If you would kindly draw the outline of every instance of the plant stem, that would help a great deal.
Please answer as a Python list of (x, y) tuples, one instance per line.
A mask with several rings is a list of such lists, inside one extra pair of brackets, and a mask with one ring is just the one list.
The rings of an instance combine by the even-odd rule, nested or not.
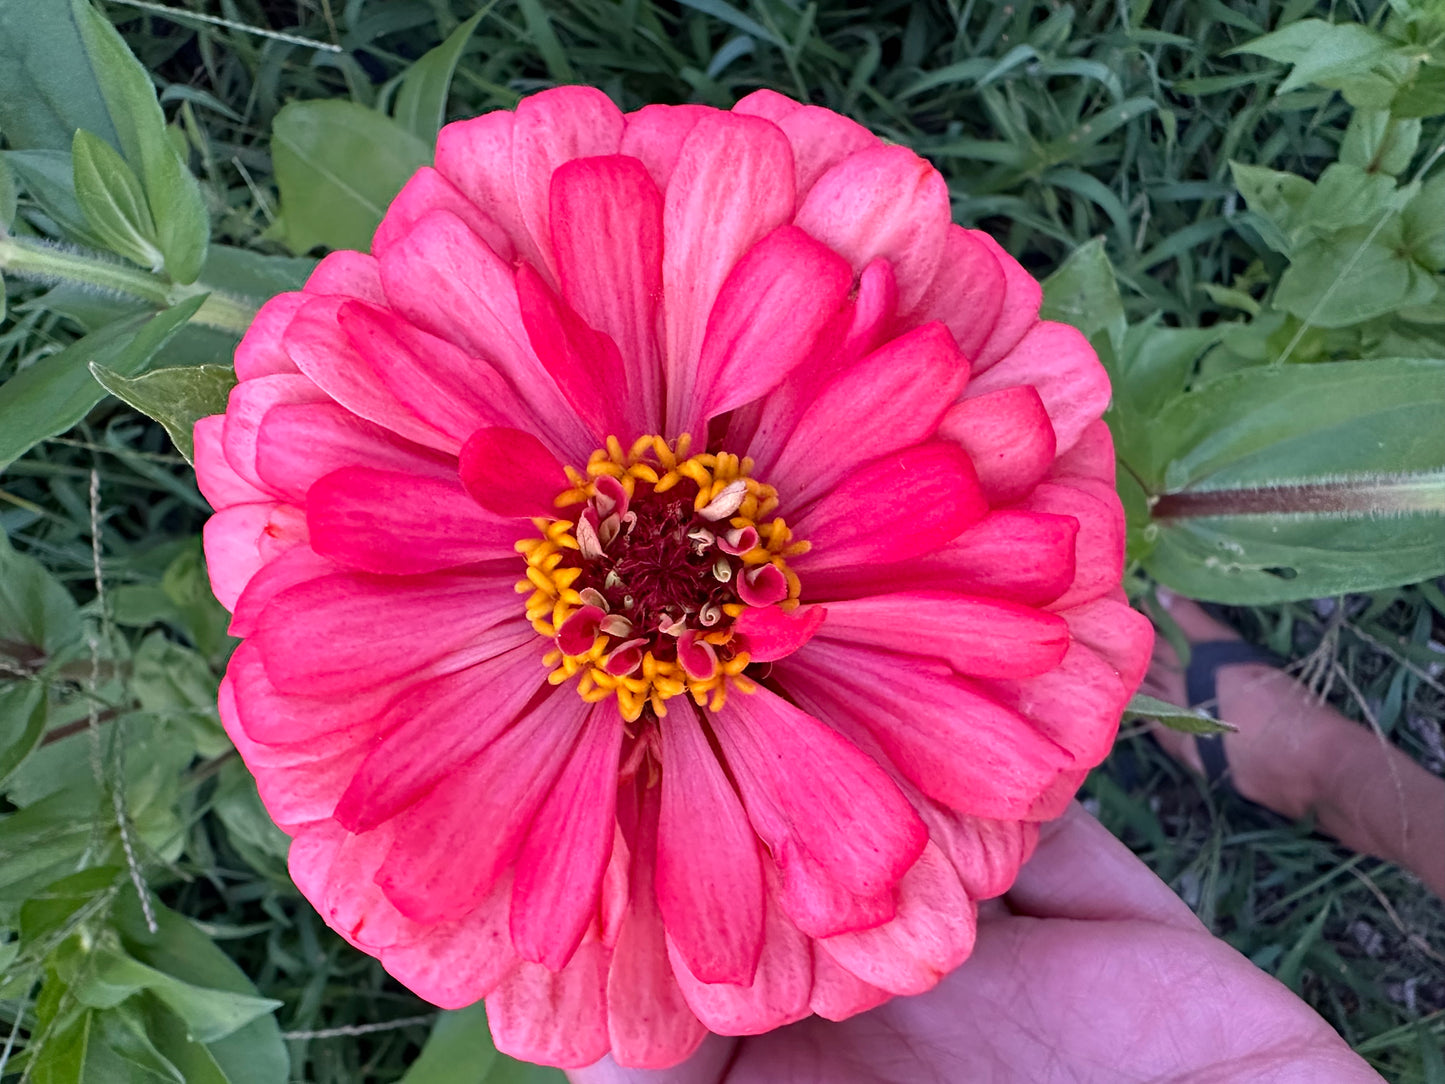
[(257, 309), (242, 299), (215, 290), (202, 283), (182, 285), (169, 283), (155, 275), (102, 257), (87, 254), (46, 242), (12, 237), (0, 233), (0, 270), (22, 278), (55, 283), (72, 283), (126, 295), (163, 309), (198, 294), (209, 294), (193, 318), (195, 322), (239, 334), (245, 332)]
[(1439, 471), (1419, 474), (1361, 476), (1311, 483), (1171, 493), (1159, 496), (1150, 509), (1155, 520), (1231, 516), (1274, 515), (1320, 516), (1329, 518), (1401, 515), (1416, 513), (1445, 514), (1445, 477)]

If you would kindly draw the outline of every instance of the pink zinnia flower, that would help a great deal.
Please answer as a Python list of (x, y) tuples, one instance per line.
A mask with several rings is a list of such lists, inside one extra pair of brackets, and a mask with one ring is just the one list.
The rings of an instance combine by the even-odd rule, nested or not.
[(758, 1033), (814, 1013), (836, 1020), (931, 986), (970, 954), (977, 902), (1006, 890), (1037, 837), (1106, 752), (1148, 656), (1150, 630), (1120, 593), (1124, 521), (1114, 492), (1106, 375), (1080, 333), (1038, 318), (1039, 286), (986, 235), (951, 225), (947, 187), (928, 163), (836, 114), (760, 90), (731, 110), (654, 106), (624, 116), (597, 90), (563, 87), (442, 131), (435, 160), (396, 197), (367, 254), (329, 255), (303, 290), (268, 302), (239, 348), (229, 410), (196, 426), (197, 475), (216, 512), (204, 532), (213, 585), (242, 638), (221, 691), (221, 714), (276, 821), (292, 834), (291, 873), (329, 924), (423, 997), (449, 1008), (484, 998), (498, 1047), (523, 1058), (576, 1067), (611, 1053), (623, 1065), (664, 1067), (687, 1057), (706, 1032)]

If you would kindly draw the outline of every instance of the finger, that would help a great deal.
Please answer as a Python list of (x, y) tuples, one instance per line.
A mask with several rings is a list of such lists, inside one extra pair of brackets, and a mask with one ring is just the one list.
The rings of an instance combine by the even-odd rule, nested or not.
[(739, 1038), (709, 1034), (696, 1052), (683, 1064), (664, 1070), (631, 1069), (618, 1066), (610, 1056), (586, 1068), (569, 1070), (566, 1075), (573, 1084), (719, 1084), (727, 1068), (734, 1058)]
[(1037, 849), (1004, 899), (1015, 913), (1034, 917), (1097, 920), (1143, 919), (1193, 931), (1204, 928), (1186, 904), (1103, 826), (1074, 801), (1061, 818), (1043, 827)]

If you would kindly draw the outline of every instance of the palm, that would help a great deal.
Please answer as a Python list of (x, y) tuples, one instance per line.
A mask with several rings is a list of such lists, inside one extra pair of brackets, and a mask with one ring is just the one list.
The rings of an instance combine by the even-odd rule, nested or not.
[(1244, 1084), (1327, 1081), (1348, 1084), (1380, 1080), (1310, 1008), (1203, 928), (1185, 906), (1096, 823), (1076, 808), (1050, 831), (1004, 904), (985, 905), (974, 957), (927, 995), (898, 999), (838, 1025), (814, 1018), (767, 1035), (738, 1040), (713, 1037), (689, 1063), (666, 1073), (631, 1073), (606, 1064), (572, 1074), (582, 1084), (633, 1080), (675, 1084), (872, 1081), (1060, 1084), (1144, 1081)]

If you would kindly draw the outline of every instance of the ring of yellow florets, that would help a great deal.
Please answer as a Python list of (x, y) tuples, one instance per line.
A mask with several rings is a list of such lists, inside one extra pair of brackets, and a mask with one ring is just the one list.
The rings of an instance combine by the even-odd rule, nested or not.
[(801, 586), (786, 560), (809, 549), (775, 513), (779, 502), (774, 488), (751, 477), (752, 461), (722, 451), (690, 454), (691, 438), (684, 434), (673, 444), (658, 436), (641, 437), (625, 450), (615, 436), (591, 455), (585, 469), (564, 468), (571, 485), (554, 499), (559, 516), (534, 520), (541, 536), (516, 544), (528, 567), (517, 591), (529, 594), (525, 612), (536, 630), (557, 645), (544, 658), (552, 685), (578, 677), (577, 692), (592, 703), (616, 696), (623, 719), (634, 722), (647, 710), (664, 717), (667, 700), (688, 692), (701, 707), (720, 708), (729, 691), (752, 692), (756, 687), (743, 673), (751, 659), (734, 632), (735, 619), (750, 606), (777, 605), (796, 608)]

